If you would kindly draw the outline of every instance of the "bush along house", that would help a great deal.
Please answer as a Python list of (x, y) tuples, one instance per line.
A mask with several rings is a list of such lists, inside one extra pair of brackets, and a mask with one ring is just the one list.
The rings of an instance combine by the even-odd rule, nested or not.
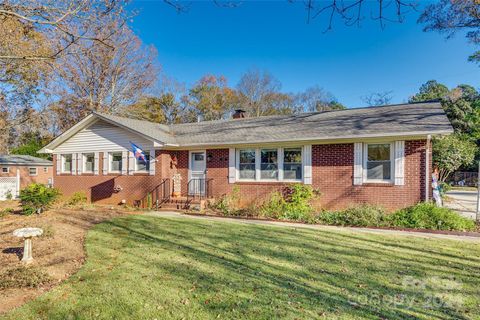
[[(41, 152), (54, 154), (54, 185), (66, 196), (82, 190), (92, 202), (111, 204), (125, 203), (130, 205), (165, 206), (174, 203), (180, 209), (199, 199), (214, 198), (231, 193), (235, 185), (242, 204), (247, 205), (253, 201), (260, 201), (286, 184), (298, 183), (311, 185), (321, 192), (321, 206), (330, 209), (339, 209), (362, 203), (376, 204), (392, 211), (430, 198), (431, 138), (437, 135), (451, 134), (453, 130), (439, 103), (416, 103), (289, 115), (246, 118), (241, 110), (237, 110), (232, 119), (183, 124), (167, 125), (97, 113), (92, 113), (44, 147)], [(132, 149), (132, 142), (142, 150), (147, 161), (136, 158)]]

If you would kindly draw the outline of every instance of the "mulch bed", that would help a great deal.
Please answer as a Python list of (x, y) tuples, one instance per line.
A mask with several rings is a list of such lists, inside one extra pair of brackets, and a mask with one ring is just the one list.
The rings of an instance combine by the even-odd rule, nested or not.
[(117, 208), (113, 210), (106, 207), (95, 207), (87, 210), (61, 209), (53, 209), (39, 215), (25, 216), (17, 214), (10, 214), (0, 218), (0, 272), (23, 266), (20, 260), (23, 254), (23, 240), (13, 236), (13, 230), (24, 227), (41, 227), (44, 231), (43, 235), (33, 239), (33, 253), (34, 261), (31, 266), (46, 273), (51, 280), (48, 284), (44, 284), (35, 288), (12, 288), (0, 290), (0, 314), (19, 306), (57, 285), (73, 274), (83, 265), (85, 258), (84, 241), (86, 233), (93, 225), (115, 217), (130, 213)]
[[(367, 227), (345, 226), (336, 226), (339, 227), (353, 228), (364, 229), (385, 230), (394, 231), (401, 231), (417, 233), (439, 234), (448, 235), (462, 236), (475, 237), (480, 237), (480, 232), (464, 231), (452, 231), (442, 230), (420, 229), (403, 228), (395, 227)], [(249, 220), (266, 221), (287, 223), (296, 224), (310, 225), (329, 226), (333, 226), (335, 225), (312, 224), (297, 221), (287, 220), (282, 220), (270, 218), (262, 217), (246, 216), (227, 216), (219, 214), (215, 214), (214, 212), (204, 213), (193, 212), (187, 211), (189, 212), (183, 212), (184, 214), (194, 216), (202, 216), (224, 218), (243, 220)]]

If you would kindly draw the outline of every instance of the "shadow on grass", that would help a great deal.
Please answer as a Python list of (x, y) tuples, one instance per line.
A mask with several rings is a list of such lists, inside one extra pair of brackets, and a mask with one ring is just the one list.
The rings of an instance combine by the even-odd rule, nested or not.
[[(426, 318), (446, 318), (465, 319), (463, 315), (452, 309), (439, 304), (440, 310), (430, 310), (421, 303), (411, 305), (379, 304), (374, 303), (358, 304), (356, 298), (369, 299), (393, 298), (400, 293), (418, 299), (423, 297), (418, 289), (401, 287), (402, 273), (419, 277), (438, 270), (431, 264), (441, 256), (441, 252), (423, 252), (421, 248), (402, 245), (397, 241), (380, 241), (362, 237), (322, 231), (302, 231), (254, 226), (242, 226), (231, 224), (214, 225), (193, 220), (161, 219), (157, 225), (148, 219), (106, 221), (107, 229), (120, 228), (128, 231), (128, 237), (150, 246), (166, 249), (213, 270), (221, 270), (220, 274), (202, 272), (202, 268), (184, 268), (164, 262), (159, 264), (163, 271), (182, 282), (205, 284), (207, 294), (232, 285), (236, 281), (248, 280), (258, 290), (266, 291), (263, 295), (276, 299), (275, 305), (284, 307), (287, 312), (299, 312), (291, 300), (311, 306), (312, 310), (303, 310), (304, 316), (318, 315), (326, 310), (342, 315), (396, 319), (416, 318), (412, 314), (421, 315)], [(210, 302), (203, 307), (214, 315), (225, 310), (225, 304)], [(146, 260), (141, 251), (132, 251), (145, 269), (155, 265), (155, 261)], [(374, 273), (366, 271), (369, 264), (380, 263), (389, 269), (378, 269)], [(402, 254), (387, 251), (389, 247), (401, 248)], [(451, 275), (442, 271), (435, 274), (446, 277)], [(249, 306), (244, 306), (244, 311), (248, 313)], [(321, 264), (325, 269), (314, 267)], [(269, 303), (267, 298), (260, 303)], [(244, 289), (240, 285), (239, 294)], [(465, 292), (459, 288), (457, 293)]]

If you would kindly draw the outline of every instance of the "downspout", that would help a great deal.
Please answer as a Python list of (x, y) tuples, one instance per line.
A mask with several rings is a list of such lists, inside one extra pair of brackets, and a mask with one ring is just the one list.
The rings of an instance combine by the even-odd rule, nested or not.
[(427, 135), (425, 157), (425, 202), (429, 202), (430, 184), (430, 168), (429, 163), (430, 163), (429, 159), (430, 147), (431, 139), (431, 135)]

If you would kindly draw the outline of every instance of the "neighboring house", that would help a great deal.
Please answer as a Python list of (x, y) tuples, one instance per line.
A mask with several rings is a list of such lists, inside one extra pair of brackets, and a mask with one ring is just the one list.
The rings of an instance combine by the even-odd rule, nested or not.
[(32, 183), (51, 184), (53, 183), (53, 178), (52, 161), (26, 155), (0, 155), (0, 200), (6, 200), (10, 194), (14, 197), (18, 196), (20, 188), (23, 188)]
[[(259, 201), (286, 184), (299, 183), (311, 185), (321, 192), (321, 204), (326, 208), (343, 208), (353, 204), (364, 203), (379, 204), (391, 210), (411, 205), (428, 198), (430, 193), (431, 151), (431, 136), (449, 134), (454, 131), (439, 103), (416, 103), (281, 116), (267, 116), (255, 118), (245, 118), (240, 110), (234, 115), (235, 119), (171, 125), (164, 125), (103, 114), (94, 113), (88, 116), (47, 145), (41, 152), (52, 153), (54, 161), (54, 186), (60, 188), (64, 196), (83, 190), (92, 201), (111, 204), (124, 202), (132, 204), (154, 191), (149, 201), (168, 201), (172, 193), (183, 196), (202, 195), (206, 197), (217, 197), (230, 193), (236, 185), (242, 204)], [(147, 164), (135, 159), (131, 149), (130, 141), (146, 150), (149, 160)]]

